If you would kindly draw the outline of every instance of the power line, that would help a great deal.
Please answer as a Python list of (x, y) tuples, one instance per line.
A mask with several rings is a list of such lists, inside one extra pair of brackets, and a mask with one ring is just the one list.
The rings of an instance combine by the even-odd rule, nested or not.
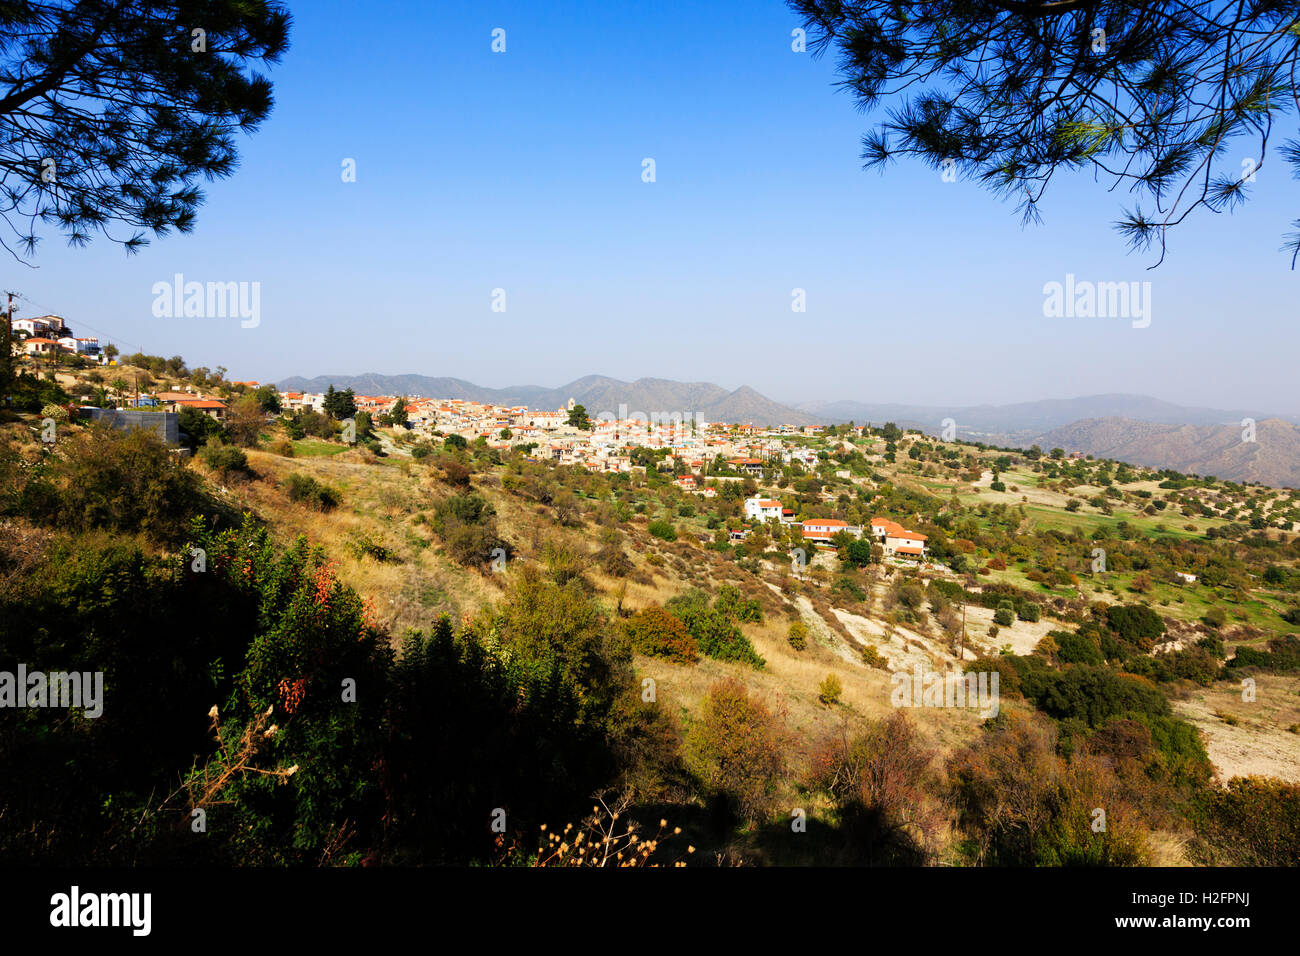
[[(130, 341), (130, 337), (116, 334), (98, 328), (82, 320), (74, 320), (73, 326), (86, 328), (108, 338), (125, 343)], [(49, 306), (35, 301), (20, 293), (12, 293), (18, 298), (35, 308), (47, 310), (47, 314), (59, 314), (49, 309)]]

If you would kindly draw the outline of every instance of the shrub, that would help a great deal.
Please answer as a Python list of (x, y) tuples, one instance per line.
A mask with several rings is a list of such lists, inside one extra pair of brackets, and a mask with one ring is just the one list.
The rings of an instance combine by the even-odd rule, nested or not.
[(207, 467), (225, 478), (235, 473), (247, 475), (251, 473), (245, 452), (239, 448), (219, 442), (214, 442), (203, 447), (199, 455)]
[(1079, 633), (1063, 631), (1052, 631), (1048, 633), (1057, 641), (1057, 658), (1062, 664), (1073, 663), (1100, 665), (1104, 663), (1103, 654), (1095, 642), (1088, 637)]
[(389, 548), (377, 541), (366, 532), (358, 532), (347, 542), (347, 547), (351, 554), (358, 559), (369, 558), (380, 563), (396, 562), (399, 560), (396, 554)]
[(596, 555), (596, 560), (603, 571), (613, 577), (619, 578), (626, 577), (634, 570), (634, 565), (630, 558), (626, 555), (619, 543), (615, 541), (606, 544)]
[(720, 587), (714, 603), (717, 610), (731, 619), (747, 623), (761, 623), (763, 619), (761, 604), (757, 599), (745, 599), (736, 587), (728, 584)]
[(672, 523), (664, 519), (660, 519), (650, 523), (647, 530), (655, 537), (667, 541), (676, 541), (678, 536), (677, 531)]
[(796, 620), (791, 622), (788, 632), (788, 642), (791, 647), (800, 652), (806, 648), (808, 635), (808, 629), (802, 620)]
[(706, 655), (719, 660), (746, 663), (758, 668), (764, 667), (765, 662), (723, 608), (719, 608), (716, 603), (710, 607), (708, 595), (696, 588), (670, 599), (666, 606), (669, 611), (680, 617), (696, 640), (700, 651)]
[(838, 677), (833, 673), (828, 675), (820, 684), (818, 698), (824, 705), (831, 706), (838, 702), (842, 694), (842, 685)]
[(32, 475), (21, 493), (24, 512), (34, 519), (77, 531), (99, 528), (121, 532), (141, 532), (162, 541), (177, 541), (185, 535), (191, 518), (201, 513), (215, 514), (219, 509), (202, 491), (199, 478), (155, 432), (145, 429), (116, 430), (103, 426), (94, 426), (60, 444), (65, 454)]
[(839, 732), (830, 733), (815, 749), (810, 762), (809, 785), (830, 795), (837, 803), (842, 835), (847, 841), (844, 858), (835, 862), (877, 865), (921, 865), (931, 857), (943, 817), (942, 808), (929, 789), (935, 783), (931, 765), (935, 754), (928, 748), (905, 713), (897, 712), (882, 720), (869, 722), (865, 731), (851, 740)]
[(1194, 809), (1193, 820), (1197, 838), (1192, 847), (1192, 855), (1198, 862), (1213, 866), (1300, 866), (1300, 785), (1267, 777), (1233, 777), (1224, 789), (1211, 789), (1202, 794)]
[(870, 667), (878, 669), (888, 669), (889, 665), (888, 660), (881, 655), (875, 645), (868, 644), (862, 647), (861, 654), (862, 660), (864, 664)]
[(834, 594), (841, 595), (847, 599), (855, 601), (864, 601), (868, 598), (866, 591), (856, 582), (852, 578), (841, 574), (833, 583), (831, 589)]
[(494, 507), (481, 496), (471, 491), (450, 496), (435, 504), (431, 526), (443, 543), (448, 555), (457, 563), (467, 566), (481, 566), (489, 562), (496, 548), (509, 552), (508, 546), (497, 534)]
[(1165, 633), (1165, 624), (1159, 615), (1151, 608), (1139, 605), (1109, 605), (1106, 610), (1107, 625), (1124, 641), (1133, 645), (1143, 652), (1150, 651), (1160, 636)]
[(1015, 616), (1013, 608), (1009, 606), (1001, 606), (995, 610), (993, 618), (994, 623), (1001, 627), (1011, 626), (1014, 622)]
[(341, 496), (338, 490), (309, 476), (295, 473), (290, 475), (287, 480), (289, 496), (292, 501), (301, 503), (326, 513), (338, 506), (341, 501)]
[(1238, 647), (1233, 657), (1224, 665), (1230, 669), (1245, 666), (1254, 666), (1276, 671), (1291, 671), (1300, 669), (1300, 638), (1293, 634), (1280, 636), (1272, 639), (1267, 643), (1268, 651), (1263, 651), (1246, 647)]
[(693, 664), (699, 659), (698, 644), (681, 619), (659, 606), (652, 606), (639, 611), (625, 623), (632, 648), (645, 655), (662, 658), (676, 663)]
[(178, 421), (179, 431), (189, 438), (189, 447), (196, 448), (206, 444), (211, 440), (223, 438), (225, 433), (221, 424), (213, 418), (190, 406), (183, 406), (179, 414)]
[(1027, 601), (1023, 601), (1017, 605), (1017, 613), (1020, 619), (1031, 623), (1038, 622), (1041, 617), (1041, 607), (1036, 603)]
[(714, 684), (705, 700), (699, 719), (691, 724), (685, 740), (685, 755), (688, 764), (705, 789), (746, 820), (757, 823), (769, 814), (778, 782), (784, 770), (785, 741), (779, 720), (761, 700), (751, 696), (743, 684), (733, 678)]
[[(1146, 864), (1150, 859), (1147, 837), (1127, 799), (1127, 792), (1104, 759), (1079, 754), (1067, 761), (1056, 753), (1052, 734), (1029, 718), (1004, 712), (987, 724), (984, 735), (949, 759), (949, 774), (960, 827), (969, 837), (965, 852), (976, 861), (988, 865), (1039, 866), (1089, 865), (1126, 866)], [(1106, 808), (1106, 829), (1093, 832), (1093, 808)]]

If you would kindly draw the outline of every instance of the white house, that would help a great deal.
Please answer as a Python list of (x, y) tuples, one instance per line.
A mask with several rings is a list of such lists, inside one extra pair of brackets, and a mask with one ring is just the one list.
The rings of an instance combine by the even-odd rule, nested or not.
[(928, 539), (926, 535), (907, 530), (893, 520), (882, 518), (872, 518), (871, 529), (873, 535), (882, 545), (886, 555), (913, 558), (923, 558), (927, 552), (926, 543)]
[(58, 338), (59, 345), (66, 350), (81, 355), (98, 355), (100, 348), (97, 337), (74, 337), (69, 335)]
[(748, 519), (765, 521), (773, 519), (780, 520), (782, 513), (782, 506), (780, 500), (765, 499), (757, 495), (746, 500), (744, 504), (745, 514)]

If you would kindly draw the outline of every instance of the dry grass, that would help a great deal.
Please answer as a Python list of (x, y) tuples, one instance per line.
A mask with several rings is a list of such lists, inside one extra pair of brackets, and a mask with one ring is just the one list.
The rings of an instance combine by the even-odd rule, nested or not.
[[(1300, 721), (1300, 677), (1263, 674), (1256, 674), (1255, 701), (1243, 701), (1241, 685), (1223, 681), (1209, 688), (1194, 688), (1183, 699), (1173, 702), (1175, 712), (1200, 729), (1209, 755), (1223, 783), (1233, 776), (1260, 774), (1300, 783), (1300, 735), (1286, 730)], [(1228, 722), (1220, 714), (1232, 718), (1236, 723)]]

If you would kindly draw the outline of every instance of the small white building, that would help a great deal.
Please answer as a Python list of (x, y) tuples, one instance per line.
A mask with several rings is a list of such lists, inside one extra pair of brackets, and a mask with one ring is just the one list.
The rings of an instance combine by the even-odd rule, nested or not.
[(885, 518), (873, 518), (871, 522), (871, 530), (873, 537), (882, 545), (886, 555), (923, 559), (927, 552), (926, 535), (908, 530), (896, 522)]
[(762, 498), (756, 495), (745, 501), (744, 506), (745, 514), (747, 519), (764, 521), (773, 519), (780, 520), (782, 513), (782, 505), (779, 500)]

